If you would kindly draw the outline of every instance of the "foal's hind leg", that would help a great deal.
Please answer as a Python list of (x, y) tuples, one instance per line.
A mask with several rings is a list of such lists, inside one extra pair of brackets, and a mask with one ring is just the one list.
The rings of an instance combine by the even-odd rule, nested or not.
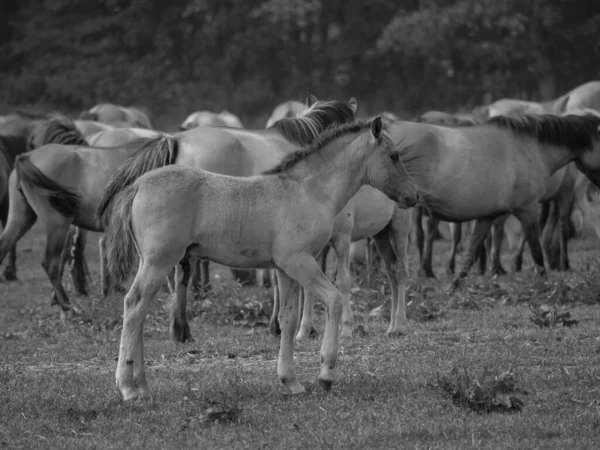
[(466, 277), (473, 265), (475, 260), (475, 253), (482, 244), (487, 235), (488, 234), (493, 223), (493, 219), (489, 218), (483, 218), (476, 221), (475, 226), (470, 238), (469, 246), (466, 257), (463, 263), (461, 270), (451, 283), (450, 290), (452, 292), (459, 288), (464, 278)]
[[(16, 272), (16, 245), (12, 245), (9, 250), (9, 257), (3, 274), (5, 280), (9, 281), (13, 281), (17, 279)], [(4, 200), (0, 204), (0, 222), (2, 225), (3, 229), (6, 227), (8, 218), (9, 209), (8, 196), (6, 196)]]
[(148, 397), (150, 393), (146, 380), (143, 351), (143, 324), (153, 300), (163, 283), (164, 276), (173, 265), (156, 265), (147, 263), (141, 263), (131, 288), (124, 299), (123, 326), (122, 330), (119, 355), (115, 377), (117, 387), (121, 391), (124, 401)]
[(281, 305), (278, 313), (278, 317), (281, 328), (280, 347), (278, 365), (278, 376), (280, 380), (289, 391), (293, 394), (300, 394), (306, 391), (298, 381), (294, 367), (293, 355), (294, 335), (296, 327), (298, 310), (298, 298), (300, 285), (283, 271), (277, 269), (277, 280)]
[(193, 343), (194, 339), (191, 335), (187, 318), (186, 308), (187, 298), (187, 292), (190, 276), (190, 264), (189, 257), (184, 257), (176, 267), (175, 280), (175, 290), (173, 302), (171, 309), (171, 326), (170, 324), (171, 337), (173, 341), (184, 343), (188, 341)]
[(269, 328), (270, 334), (274, 337), (279, 337), (281, 333), (281, 330), (278, 317), (280, 308), (280, 299), (278, 283), (277, 272), (275, 269), (272, 274), (273, 301), (272, 314), (269, 323)]

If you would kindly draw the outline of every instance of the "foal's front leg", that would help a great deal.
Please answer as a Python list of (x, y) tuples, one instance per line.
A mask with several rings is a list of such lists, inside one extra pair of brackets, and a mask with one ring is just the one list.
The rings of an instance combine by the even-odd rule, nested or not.
[[(326, 389), (330, 389), (335, 379), (334, 372), (337, 361), (337, 355), (339, 339), (339, 328), (342, 311), (342, 298), (341, 294), (320, 268), (318, 264), (312, 255), (306, 253), (298, 255), (291, 255), (283, 260), (278, 264), (288, 275), (296, 280), (308, 291), (320, 298), (326, 304), (326, 321), (323, 342), (321, 348), (321, 370), (318, 378), (321, 385)], [(291, 308), (287, 308), (294, 314), (295, 310)], [(286, 314), (285, 308), (282, 314)], [(297, 304), (297, 299), (293, 302)]]
[(537, 205), (533, 205), (532, 207), (515, 213), (515, 215), (520, 221), (522, 225), (525, 238), (530, 248), (532, 258), (536, 267), (536, 274), (544, 280), (547, 276), (544, 261), (543, 251), (539, 239), (540, 236), (538, 218), (538, 210)]
[[(309, 338), (316, 338), (319, 334), (314, 327), (314, 299), (312, 295), (303, 288), (300, 288), (299, 303), (301, 305), (300, 312), (300, 318), (296, 340), (301, 340)], [(331, 247), (330, 247), (329, 243), (321, 252), (319, 259), (321, 271), (326, 274), (326, 263), (328, 254)]]
[(343, 233), (337, 233), (332, 236), (331, 243), (336, 253), (337, 257), (336, 285), (341, 294), (343, 306), (342, 319), (342, 325), (341, 338), (351, 337), (353, 332), (353, 315), (351, 307), (351, 290), (350, 267), (349, 253), (351, 241), (351, 234)]

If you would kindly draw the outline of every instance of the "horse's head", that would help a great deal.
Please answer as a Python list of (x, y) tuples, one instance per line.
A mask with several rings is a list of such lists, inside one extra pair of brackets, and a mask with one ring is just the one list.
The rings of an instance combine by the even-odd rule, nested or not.
[(400, 159), (400, 154), (389, 137), (383, 131), (383, 124), (381, 119), (378, 115), (371, 123), (370, 132), (365, 134), (363, 138), (363, 144), (366, 148), (367, 156), (365, 165), (368, 183), (382, 192), (397, 203), (399, 207), (404, 208), (412, 207), (417, 203), (418, 197), (417, 189), (405, 169)]

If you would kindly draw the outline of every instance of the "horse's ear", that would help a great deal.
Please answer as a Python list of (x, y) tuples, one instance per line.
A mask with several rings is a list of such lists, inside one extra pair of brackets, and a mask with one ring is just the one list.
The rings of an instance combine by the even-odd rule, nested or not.
[(358, 108), (357, 101), (354, 97), (351, 97), (348, 102), (348, 106), (353, 110), (354, 114), (356, 114)]
[(308, 95), (307, 96), (305, 102), (307, 108), (312, 106), (312, 105), (318, 101), (318, 100), (315, 95), (310, 94)]
[(383, 127), (382, 121), (380, 116), (377, 116), (372, 122), (371, 127), (371, 131), (374, 138), (378, 140), (381, 138), (381, 135)]

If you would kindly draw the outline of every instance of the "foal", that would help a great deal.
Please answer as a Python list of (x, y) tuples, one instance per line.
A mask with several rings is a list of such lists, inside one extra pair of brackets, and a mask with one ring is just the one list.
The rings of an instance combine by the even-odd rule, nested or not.
[[(416, 202), (416, 190), (409, 179), (400, 175), (392, 163), (399, 159), (390, 140), (382, 132), (381, 118), (370, 123), (354, 122), (326, 131), (309, 148), (289, 154), (280, 164), (261, 175), (245, 178), (232, 177), (185, 167), (165, 167), (146, 174), (105, 202), (113, 205), (105, 210), (113, 212), (108, 229), (109, 267), (117, 276), (126, 277), (137, 252), (140, 258), (137, 274), (124, 300), (124, 318), (116, 381), (125, 401), (149, 395), (143, 360), (143, 322), (164, 276), (176, 265), (178, 274), (189, 257), (201, 258), (231, 266), (245, 268), (276, 268), (282, 303), (280, 321), (282, 329), (278, 368), (279, 379), (293, 395), (306, 391), (297, 379), (293, 363), (293, 344), (298, 306), (297, 298), (300, 285), (320, 298), (327, 307), (327, 319), (321, 352), (321, 369), (318, 381), (328, 390), (334, 381), (342, 301), (340, 293), (320, 269), (314, 257), (329, 242), (337, 215), (363, 184), (368, 184), (378, 189), (405, 207)], [(178, 276), (176, 299), (183, 316), (174, 318), (174, 325), (185, 321), (186, 281)]]

